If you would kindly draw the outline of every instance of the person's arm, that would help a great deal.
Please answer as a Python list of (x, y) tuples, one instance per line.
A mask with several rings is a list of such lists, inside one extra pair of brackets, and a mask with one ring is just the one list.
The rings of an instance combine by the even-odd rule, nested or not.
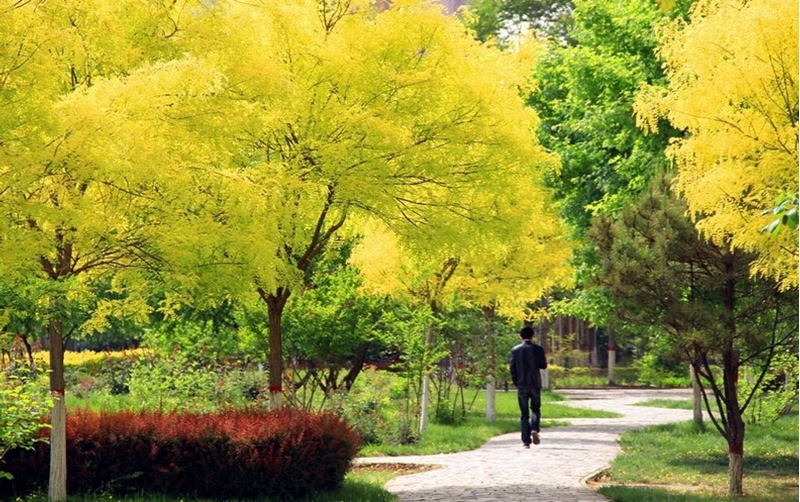
[(546, 369), (547, 367), (547, 362), (545, 353), (543, 348), (541, 346), (539, 349), (540, 358), (539, 359), (540, 363), (539, 364), (539, 369)]
[(509, 360), (509, 364), (512, 381), (516, 387), (517, 383), (517, 370), (513, 351), (512, 349), (511, 355)]

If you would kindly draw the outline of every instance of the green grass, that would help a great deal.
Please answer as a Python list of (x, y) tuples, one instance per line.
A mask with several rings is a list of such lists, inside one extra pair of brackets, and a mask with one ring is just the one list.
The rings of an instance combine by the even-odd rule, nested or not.
[[(726, 500), (728, 477), (727, 445), (710, 422), (704, 430), (689, 422), (675, 424), (649, 427), (642, 430), (625, 433), (619, 442), (624, 452), (613, 461), (602, 481), (627, 484), (675, 485), (679, 494), (674, 491), (665, 492), (661, 489), (630, 486), (622, 487), (602, 487), (599, 492), (617, 502), (671, 501), (704, 502), (708, 500)], [(745, 441), (744, 472), (744, 490), (748, 500), (783, 502), (796, 502), (798, 498), (798, 417), (796, 412), (791, 416), (784, 417), (771, 425), (748, 425)], [(701, 490), (697, 492), (686, 489), (686, 485)]]
[(693, 409), (693, 399), (684, 400), (686, 399), (653, 399), (635, 403), (636, 406), (640, 406), (675, 409)]
[[(479, 393), (472, 408), (467, 414), (466, 422), (457, 426), (431, 423), (422, 438), (416, 444), (404, 445), (381, 444), (377, 445), (368, 445), (362, 449), (360, 456), (374, 456), (421, 455), (457, 452), (471, 450), (479, 447), (494, 436), (519, 431), (519, 411), (516, 392), (497, 392), (495, 401), (496, 419), (492, 424), (485, 421), (485, 392)], [(578, 408), (574, 408), (558, 403), (564, 399), (560, 394), (549, 392), (542, 392), (542, 428), (569, 425), (564, 419), (575, 418), (611, 418), (621, 416), (616, 413)]]
[[(720, 495), (701, 491), (692, 493), (677, 493), (671, 490), (660, 488), (630, 487), (622, 486), (608, 486), (600, 489), (599, 492), (612, 502), (718, 502), (721, 500)], [(759, 501), (764, 499), (754, 499)]]

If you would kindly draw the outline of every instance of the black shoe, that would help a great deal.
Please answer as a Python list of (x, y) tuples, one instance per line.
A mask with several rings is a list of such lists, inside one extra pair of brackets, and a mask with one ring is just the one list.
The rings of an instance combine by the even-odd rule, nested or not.
[(530, 447), (530, 443), (524, 443), (523, 446), (524, 448), (529, 449)]

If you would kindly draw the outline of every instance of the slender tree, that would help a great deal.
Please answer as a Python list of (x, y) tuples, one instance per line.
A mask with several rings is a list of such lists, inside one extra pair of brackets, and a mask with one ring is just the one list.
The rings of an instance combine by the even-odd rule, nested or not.
[[(185, 257), (184, 262), (228, 264), (222, 267), (198, 269), (192, 280), (197, 287), (226, 282), (225, 290), (242, 292), (242, 284), (250, 283), (269, 314), (269, 373), (273, 406), (280, 406), (282, 383), (282, 316), (290, 295), (305, 285), (312, 265), (339, 233), (355, 231), (362, 213), (382, 220), (410, 239), (443, 249), (460, 245), (466, 235), (473, 241), (497, 219), (497, 204), (506, 207), (507, 186), (536, 176), (551, 160), (537, 145), (533, 133), (537, 117), (520, 99), (532, 51), (502, 53), (475, 42), (456, 19), (445, 17), (437, 6), (418, 1), (396, 2), (390, 9), (376, 10), (367, 2), (218, 2), (200, 5), (179, 20), (183, 23), (170, 40), (181, 56), (154, 66), (144, 66), (124, 78), (110, 79), (91, 88), (84, 104), (102, 102), (107, 114), (84, 119), (86, 131), (99, 131), (106, 146), (122, 153), (115, 162), (131, 163), (139, 140), (119, 134), (114, 123), (139, 130), (155, 130), (164, 137), (149, 144), (150, 159), (174, 167), (179, 181), (201, 189), (201, 201), (183, 206), (197, 192), (168, 191), (176, 205), (190, 208), (185, 217), (209, 223), (195, 226), (198, 236), (175, 232), (170, 264), (196, 246), (205, 256)], [(123, 97), (139, 94), (136, 103)]]
[[(117, 292), (127, 288), (132, 267), (153, 261), (148, 242), (154, 228), (147, 218), (155, 199), (142, 196), (151, 185), (152, 165), (128, 165), (126, 169), (109, 169), (104, 157), (114, 155), (113, 150), (97, 151), (91, 135), (72, 128), (74, 116), (61, 103), (67, 96), (76, 95), (104, 77), (126, 73), (141, 63), (170, 56), (166, 41), (176, 28), (175, 5), (156, 2), (67, 1), (61, 2), (4, 2), (0, 7), (0, 35), (7, 50), (0, 51), (0, 199), (0, 268), (6, 284), (21, 291), (35, 291), (38, 298), (36, 314), (47, 327), (50, 352), (50, 389), (53, 395), (49, 499), (66, 499), (65, 420), (63, 358), (65, 337), (103, 325), (107, 314), (124, 309), (110, 298), (99, 300), (97, 294), (102, 284)], [(131, 296), (126, 311), (137, 311), (144, 303), (142, 297)]]
[[(643, 195), (638, 204), (623, 212), (617, 222), (604, 217), (597, 221), (590, 234), (601, 250), (603, 271), (597, 279), (618, 303), (617, 316), (625, 321), (648, 326), (655, 323), (674, 340), (674, 351), (691, 364), (698, 378), (710, 419), (728, 444), (729, 468), (729, 493), (742, 494), (742, 482), (745, 429), (743, 414), (756, 395), (776, 356), (797, 349), (797, 295), (782, 293), (774, 281), (750, 278), (749, 269), (754, 255), (730, 250), (705, 240), (686, 216), (686, 206), (670, 192), (668, 179), (656, 179), (653, 187)], [(746, 366), (755, 367), (755, 384), (745, 393), (739, 392), (739, 375)]]

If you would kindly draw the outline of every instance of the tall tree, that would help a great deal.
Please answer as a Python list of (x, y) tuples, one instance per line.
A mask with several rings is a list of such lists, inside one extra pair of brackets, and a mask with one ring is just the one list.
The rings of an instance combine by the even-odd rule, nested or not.
[(581, 234), (589, 227), (593, 214), (613, 212), (628, 205), (647, 185), (647, 181), (666, 163), (663, 152), (675, 132), (662, 122), (656, 134), (647, 136), (637, 127), (633, 110), (634, 99), (642, 84), (657, 84), (663, 81), (661, 63), (654, 52), (657, 46), (655, 26), (675, 13), (662, 11), (657, 4), (648, 0), (621, 2), (606, 0), (578, 0), (574, 12), (575, 26), (571, 33), (576, 45), (567, 47), (551, 46), (546, 57), (542, 58), (534, 69), (538, 92), (531, 95), (530, 102), (541, 118), (540, 137), (542, 144), (559, 154), (563, 168), (549, 178), (565, 218)]
[[(76, 312), (98, 327), (108, 313), (118, 309), (111, 300), (97, 301), (97, 285), (110, 283), (116, 292), (127, 287), (130, 268), (151, 259), (147, 238), (153, 229), (145, 217), (154, 200), (139, 196), (147, 190), (153, 165), (128, 165), (126, 169), (109, 169), (94, 147), (92, 134), (81, 134), (71, 128), (70, 113), (61, 106), (61, 99), (110, 75), (122, 74), (146, 61), (170, 56), (165, 40), (175, 31), (174, 3), (150, 2), (66, 1), (60, 2), (4, 2), (0, 7), (0, 36), (6, 50), (0, 51), (0, 196), (0, 271), (11, 288), (37, 292), (37, 314), (47, 327), (50, 347), (50, 388), (53, 395), (49, 497), (53, 501), (66, 499), (65, 416), (63, 362), (64, 337), (81, 326), (70, 324)], [(114, 155), (110, 149), (101, 155)]]
[[(99, 99), (111, 114), (85, 120), (87, 131), (99, 131), (121, 156), (115, 162), (132, 162), (125, 154), (137, 145), (135, 138), (105, 134), (116, 129), (109, 116), (138, 130), (150, 125), (166, 138), (150, 145), (150, 156), (165, 165), (186, 167), (180, 176), (202, 180), (204, 202), (190, 207), (207, 216), (214, 233), (206, 258), (230, 265), (215, 268), (212, 280), (228, 282), (228, 290), (241, 290), (244, 281), (250, 282), (269, 313), (269, 372), (273, 405), (280, 406), (282, 362), (282, 317), (288, 298), (307, 281), (310, 268), (336, 235), (359, 223), (351, 217), (365, 212), (404, 232), (407, 238), (439, 247), (459, 246), (473, 221), (488, 227), (496, 218), (496, 206), (514, 180), (536, 177), (546, 159), (534, 138), (535, 114), (524, 106), (519, 94), (526, 85), (527, 51), (505, 54), (475, 42), (456, 19), (445, 17), (437, 6), (418, 0), (395, 2), (391, 8), (376, 12), (369, 2), (216, 2), (181, 18), (182, 26), (171, 39), (183, 56), (94, 86), (85, 105)], [(183, 101), (194, 105), (179, 112), (173, 108)], [(141, 94), (136, 103), (119, 98)], [(145, 82), (160, 90), (156, 95), (147, 90)]]
[[(607, 217), (598, 219), (590, 234), (601, 252), (603, 269), (597, 280), (618, 303), (617, 316), (622, 320), (647, 326), (658, 325), (673, 340), (675, 352), (691, 363), (699, 380), (710, 419), (728, 444), (729, 468), (729, 493), (741, 496), (745, 431), (743, 414), (758, 392), (776, 356), (796, 351), (798, 326), (796, 294), (781, 293), (772, 280), (752, 280), (747, 270), (754, 256), (704, 240), (686, 216), (686, 205), (670, 193), (669, 180), (656, 178), (650, 191), (644, 193), (638, 204), (625, 210), (616, 222)], [(739, 388), (739, 377), (747, 367), (755, 368), (755, 384), (742, 395)]]
[[(542, 144), (559, 155), (563, 167), (547, 176), (559, 209), (578, 241), (584, 240), (584, 235), (596, 214), (613, 214), (631, 203), (646, 186), (650, 177), (667, 163), (662, 152), (676, 132), (662, 122), (657, 134), (647, 136), (637, 128), (633, 111), (634, 98), (643, 82), (657, 85), (664, 80), (661, 64), (654, 51), (657, 45), (656, 28), (661, 21), (686, 10), (681, 1), (666, 11), (650, 0), (620, 2), (609, 0), (577, 0), (572, 14), (573, 24), (569, 32), (569, 45), (550, 44), (546, 55), (537, 62), (534, 71), (537, 92), (531, 94), (529, 102), (541, 119), (539, 137)], [(577, 245), (573, 257), (576, 289), (562, 300), (552, 303), (548, 310), (583, 317), (598, 325), (609, 324), (608, 332), (612, 337), (609, 346), (609, 381), (613, 383), (613, 364), (615, 357), (613, 318), (613, 307), (601, 290), (591, 290), (591, 279), (598, 269), (598, 258), (592, 245)]]
[(686, 198), (699, 229), (718, 244), (729, 244), (736, 249), (757, 253), (759, 258), (752, 263), (752, 272), (775, 278), (787, 289), (798, 285), (798, 238), (796, 226), (774, 234), (761, 230), (772, 218), (761, 214), (775, 207), (777, 199), (797, 200), (798, 178), (798, 13), (795, 5), (781, 0), (740, 0), (698, 1), (688, 21), (677, 21), (664, 28), (659, 51), (665, 61), (669, 83), (666, 90), (654, 89), (642, 97), (637, 108), (641, 121), (649, 130), (663, 117), (674, 126), (689, 133), (674, 144), (668, 151), (678, 168), (677, 185)]

